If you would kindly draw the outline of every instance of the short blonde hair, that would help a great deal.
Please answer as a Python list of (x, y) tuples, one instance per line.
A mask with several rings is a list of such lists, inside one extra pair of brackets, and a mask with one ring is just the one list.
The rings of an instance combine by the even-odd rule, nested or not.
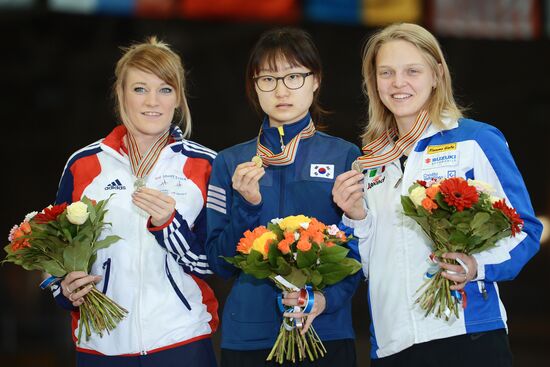
[(151, 36), (142, 43), (135, 44), (127, 48), (123, 48), (124, 53), (117, 63), (115, 70), (115, 81), (113, 87), (116, 112), (123, 123), (127, 121), (128, 117), (126, 113), (123, 101), (125, 80), (129, 68), (135, 68), (145, 72), (152, 73), (175, 89), (178, 103), (177, 107), (174, 114), (174, 123), (180, 126), (183, 132), (184, 137), (189, 137), (191, 133), (191, 117), (185, 93), (186, 89), (185, 71), (180, 57), (171, 49), (169, 45), (157, 39), (157, 36)]
[(428, 113), (433, 124), (443, 128), (442, 117), (448, 117), (456, 119), (462, 117), (462, 110), (455, 101), (452, 90), (452, 84), (449, 70), (440, 46), (435, 37), (428, 31), (419, 25), (408, 23), (400, 23), (387, 26), (370, 37), (363, 48), (362, 57), (363, 90), (369, 102), (368, 111), (368, 123), (362, 135), (363, 144), (367, 144), (383, 134), (391, 127), (396, 127), (396, 122), (393, 115), (382, 102), (378, 93), (376, 66), (376, 57), (381, 46), (389, 41), (402, 40), (410, 43), (418, 48), (430, 67), (436, 81), (436, 85), (432, 92), (428, 107)]

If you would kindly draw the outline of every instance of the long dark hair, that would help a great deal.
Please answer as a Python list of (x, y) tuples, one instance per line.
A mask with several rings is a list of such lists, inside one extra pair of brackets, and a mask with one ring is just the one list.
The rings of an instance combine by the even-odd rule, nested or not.
[(296, 28), (285, 27), (270, 30), (262, 34), (252, 50), (249, 59), (246, 71), (246, 91), (249, 101), (255, 110), (261, 115), (263, 114), (255, 88), (255, 83), (253, 78), (257, 75), (263, 65), (268, 64), (271, 70), (277, 71), (276, 61), (282, 58), (288, 62), (292, 67), (301, 66), (305, 67), (312, 71), (318, 82), (319, 86), (314, 93), (313, 99), (310, 111), (313, 121), (317, 124), (326, 112), (320, 105), (318, 99), (322, 78), (322, 67), (318, 50), (313, 42), (311, 37), (306, 31)]

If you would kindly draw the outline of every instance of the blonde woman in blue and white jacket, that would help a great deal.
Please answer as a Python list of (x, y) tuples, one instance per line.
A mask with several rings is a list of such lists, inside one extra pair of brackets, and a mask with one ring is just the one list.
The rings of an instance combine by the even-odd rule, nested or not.
[[(362, 140), (374, 152), (366, 162), (370, 164), (364, 172), (348, 171), (337, 178), (333, 192), (334, 200), (344, 212), (343, 221), (359, 238), (359, 247), (364, 273), (369, 282), (369, 299), (372, 317), (371, 336), (371, 366), (486, 366), (512, 366), (512, 358), (507, 336), (506, 313), (499, 296), (497, 282), (513, 279), (538, 250), (542, 226), (534, 215), (527, 190), (502, 133), (493, 126), (464, 118), (453, 98), (449, 71), (437, 40), (424, 28), (411, 24), (394, 24), (374, 34), (367, 43), (363, 55), (363, 72), (365, 89), (369, 100), (369, 122)], [(453, 289), (464, 290), (467, 295), (467, 307), (460, 310), (459, 318), (448, 321), (426, 313), (415, 303), (417, 290), (423, 283), (431, 250), (430, 242), (416, 222), (403, 214), (400, 198), (416, 180), (426, 180), (450, 177), (460, 177), (487, 182), (497, 190), (496, 195), (502, 197), (515, 208), (524, 221), (523, 231), (515, 237), (500, 240), (496, 248), (471, 256), (451, 252), (443, 256), (451, 259), (460, 258), (467, 267), (440, 263), (445, 270), (442, 274), (454, 283)]]
[(80, 272), (69, 273), (53, 291), (58, 303), (72, 311), (73, 338), (77, 343), (78, 309), (91, 286), (79, 288), (95, 282), (97, 288), (130, 312), (113, 331), (101, 337), (93, 332), (89, 340), (79, 340), (77, 346), (77, 367), (129, 367), (150, 365), (168, 367), (214, 367), (216, 362), (210, 337), (217, 327), (217, 301), (212, 291), (201, 278), (211, 273), (204, 250), (206, 231), (205, 207), (206, 193), (214, 152), (185, 138), (190, 134), (191, 120), (185, 96), (184, 70), (179, 56), (165, 44), (153, 37), (145, 42), (128, 48), (116, 65), (114, 90), (121, 124), (106, 137), (76, 152), (69, 158), (61, 179), (56, 202), (77, 202), (83, 195), (99, 201), (113, 195), (108, 203), (106, 221), (112, 224), (101, 235), (115, 234), (123, 238), (106, 249), (99, 250), (90, 275)]

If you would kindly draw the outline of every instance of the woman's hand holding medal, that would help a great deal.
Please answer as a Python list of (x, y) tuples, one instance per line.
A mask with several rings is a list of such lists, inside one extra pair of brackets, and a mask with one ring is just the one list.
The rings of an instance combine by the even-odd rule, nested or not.
[(241, 194), (246, 201), (253, 205), (256, 205), (260, 203), (262, 199), (259, 187), (259, 180), (264, 176), (265, 172), (260, 160), (253, 158), (252, 161), (239, 164), (236, 168), (232, 178), (232, 187)]
[(157, 227), (165, 224), (173, 215), (175, 208), (175, 201), (172, 197), (157, 190), (145, 187), (141, 187), (132, 194), (132, 200), (134, 204), (148, 213), (151, 217), (151, 224)]

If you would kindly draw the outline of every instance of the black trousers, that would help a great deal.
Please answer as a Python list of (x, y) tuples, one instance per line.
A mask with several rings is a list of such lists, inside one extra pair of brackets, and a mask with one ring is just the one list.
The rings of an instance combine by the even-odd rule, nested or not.
[(356, 361), (355, 342), (351, 339), (343, 339), (345, 340), (322, 341), (328, 353), (323, 357), (313, 362), (306, 358), (303, 362), (294, 364), (290, 363), (279, 364), (272, 361), (266, 363), (266, 359), (270, 351), (269, 349), (261, 350), (254, 350), (246, 351), (221, 349), (221, 367), (315, 367), (356, 367)]
[(468, 334), (431, 341), (414, 345), (396, 354), (387, 357), (371, 360), (371, 367), (438, 367), (442, 366), (449, 367), (512, 367), (512, 355), (507, 334), (504, 328), (486, 332)]

